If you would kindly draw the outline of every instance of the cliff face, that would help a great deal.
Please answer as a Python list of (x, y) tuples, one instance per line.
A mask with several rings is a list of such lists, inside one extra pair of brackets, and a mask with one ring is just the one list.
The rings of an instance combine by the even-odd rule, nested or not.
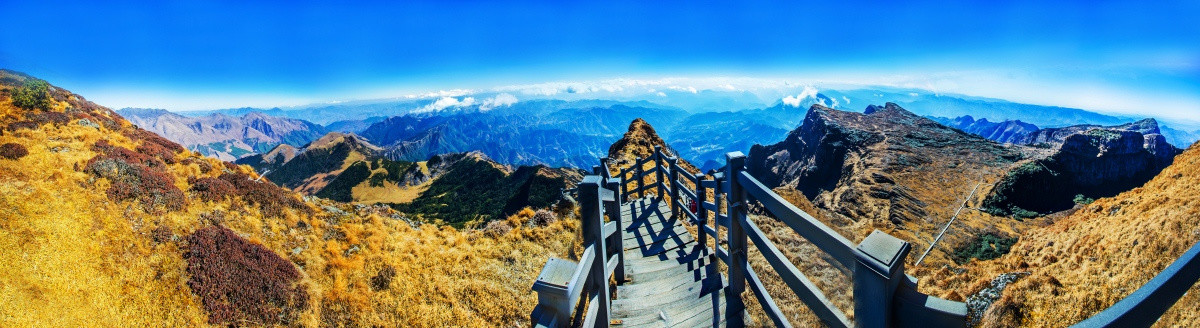
[(864, 114), (835, 110), (817, 104), (811, 107), (800, 127), (794, 130), (780, 143), (766, 146), (755, 145), (748, 156), (747, 169), (767, 186), (795, 189), (818, 206), (853, 219), (886, 220), (896, 225), (929, 216), (929, 208), (951, 205), (954, 194), (947, 195), (946, 190), (959, 190), (981, 176), (992, 176), (1022, 156), (1019, 152), (979, 137), (948, 128), (931, 120), (917, 116), (893, 103), (882, 106), (870, 106)]
[(1014, 170), (1001, 180), (984, 201), (984, 206), (995, 213), (1004, 214), (1031, 215), (1028, 211), (1045, 213), (1068, 209), (1080, 202), (1095, 198), (1112, 196), (1143, 184), (1171, 163), (1178, 150), (1166, 143), (1164, 138), (1158, 134), (1144, 135), (1136, 130), (1093, 128), (1064, 138), (1057, 152), (1046, 158), (1030, 162)]

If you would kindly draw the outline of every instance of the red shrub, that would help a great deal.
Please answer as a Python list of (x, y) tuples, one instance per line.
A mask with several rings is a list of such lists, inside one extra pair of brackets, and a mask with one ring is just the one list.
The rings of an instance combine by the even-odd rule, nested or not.
[(245, 201), (258, 205), (265, 214), (273, 216), (282, 216), (284, 212), (285, 208), (292, 208), (300, 211), (304, 213), (311, 213), (311, 209), (303, 202), (297, 199), (289, 192), (284, 189), (279, 187), (268, 181), (262, 180), (256, 180), (245, 174), (239, 173), (224, 173), (219, 178), (233, 185), (237, 193)]
[(175, 186), (173, 177), (164, 170), (164, 165), (161, 161), (127, 149), (111, 145), (104, 141), (100, 141), (93, 148), (102, 153), (94, 157), (87, 162), (84, 171), (110, 180), (111, 185), (106, 192), (107, 196), (113, 201), (136, 200), (141, 202), (145, 210), (152, 212), (160, 208), (164, 208), (169, 211), (179, 210), (186, 206), (186, 200), (182, 192)]
[(11, 123), (7, 126), (7, 130), (12, 131), (17, 131), (22, 129), (26, 129), (35, 130), (39, 127), (39, 124), (29, 121), (19, 121)]
[(190, 276), (188, 285), (193, 293), (200, 297), (203, 306), (209, 315), (209, 323), (237, 325), (249, 324), (260, 325), (270, 325), (293, 322), (300, 311), (307, 307), (307, 292), (305, 288), (294, 285), (301, 276), (293, 264), (263, 246), (245, 240), (229, 229), (219, 226), (210, 226), (196, 231), (187, 238), (188, 246), (184, 255), (188, 263), (187, 270)]
[(192, 185), (190, 190), (201, 199), (205, 201), (218, 201), (223, 200), (227, 197), (233, 195), (236, 191), (232, 183), (216, 178), (206, 177), (197, 179), (189, 179)]
[(65, 124), (70, 121), (70, 116), (64, 113), (58, 112), (42, 112), (40, 113), (30, 113), (26, 115), (27, 120), (28, 120), (39, 126), (49, 123), (57, 125)]
[(160, 136), (152, 132), (138, 128), (136, 129), (126, 129), (124, 135), (135, 141), (141, 141), (141, 143), (137, 148), (137, 151), (158, 158), (167, 163), (172, 164), (176, 163), (175, 154), (184, 150), (183, 147)]
[(0, 146), (0, 157), (5, 158), (11, 160), (15, 160), (23, 157), (28, 155), (28, 151), (23, 145), (14, 143), (7, 143)]

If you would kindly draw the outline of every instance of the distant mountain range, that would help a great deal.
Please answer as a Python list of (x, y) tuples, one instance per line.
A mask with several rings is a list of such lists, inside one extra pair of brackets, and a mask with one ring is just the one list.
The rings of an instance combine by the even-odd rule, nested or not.
[(159, 109), (137, 109), (125, 108), (116, 112), (137, 126), (156, 133), (197, 152), (229, 161), (250, 155), (266, 152), (280, 144), (303, 145), (325, 134), (325, 130), (322, 126), (301, 120), (269, 115), (259, 112), (250, 112), (237, 117), (216, 113), (199, 117), (188, 117)]
[[(1069, 108), (1020, 104), (995, 99), (937, 94), (926, 91), (880, 87), (865, 89), (808, 91), (767, 103), (762, 96), (744, 92), (706, 90), (695, 92), (671, 90), (658, 98), (614, 100), (565, 100), (537, 98), (518, 100), (509, 94), (509, 101), (500, 102), (496, 93), (467, 94), (425, 99), (403, 99), (326, 104), (287, 109), (242, 108), (205, 112), (190, 112), (186, 115), (206, 115), (191, 118), (154, 111), (121, 110), (134, 122), (203, 153), (230, 159), (268, 151), (279, 143), (299, 147), (327, 132), (355, 133), (383, 149), (381, 155), (392, 160), (419, 161), (441, 153), (478, 151), (505, 165), (544, 165), (586, 168), (603, 155), (606, 143), (619, 135), (633, 118), (641, 118), (655, 126), (671, 146), (706, 170), (723, 165), (723, 153), (734, 150), (748, 152), (753, 145), (776, 142), (801, 123), (807, 107), (816, 104), (842, 110), (858, 110), (870, 104), (893, 102), (923, 116), (933, 117), (941, 123), (998, 141), (1018, 143), (1040, 127), (1111, 126), (1134, 122), (1141, 118), (1118, 117)], [(1160, 133), (1175, 146), (1183, 146), (1200, 139), (1200, 133), (1159, 125)], [(276, 133), (264, 137), (249, 123), (234, 124), (230, 119), (265, 121), (269, 116), (282, 120), (267, 124)], [(231, 127), (250, 126), (242, 135), (230, 132)], [(211, 128), (194, 131), (187, 124)], [(935, 117), (958, 117), (960, 122)]]

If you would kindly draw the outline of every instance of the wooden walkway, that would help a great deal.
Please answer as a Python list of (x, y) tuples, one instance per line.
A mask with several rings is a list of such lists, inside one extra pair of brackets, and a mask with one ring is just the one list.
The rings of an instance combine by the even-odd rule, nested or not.
[(621, 205), (625, 266), (624, 268), (628, 281), (617, 286), (616, 298), (612, 299), (612, 319), (619, 320), (621, 327), (681, 327), (724, 326), (726, 280), (715, 263), (719, 260), (693, 237), (677, 219), (672, 218), (671, 211), (667, 203), (656, 199), (642, 198)]

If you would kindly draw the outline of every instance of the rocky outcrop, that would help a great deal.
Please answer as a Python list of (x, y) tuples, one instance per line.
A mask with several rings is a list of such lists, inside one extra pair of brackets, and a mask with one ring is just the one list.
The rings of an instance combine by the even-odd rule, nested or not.
[(1167, 143), (1159, 133), (1143, 135), (1139, 130), (1155, 133), (1157, 129), (1145, 129), (1134, 124), (1132, 129), (1095, 128), (1066, 136), (1057, 152), (1046, 158), (1029, 162), (1013, 170), (1000, 181), (984, 201), (984, 207), (995, 214), (1026, 216), (1036, 213), (1046, 213), (1069, 209), (1077, 202), (1085, 202), (1089, 199), (1112, 196), (1141, 185), (1152, 178), (1171, 163), (1178, 150)]
[(981, 171), (1005, 166), (1020, 157), (1019, 153), (982, 138), (953, 129), (916, 115), (893, 103), (882, 106), (871, 106), (863, 113), (841, 111), (818, 105), (811, 106), (800, 126), (778, 144), (753, 146), (747, 160), (747, 169), (767, 186), (796, 189), (818, 206), (857, 220), (866, 219), (885, 220), (897, 225), (929, 215), (927, 208), (942, 200), (927, 196), (934, 192), (945, 192), (938, 184), (951, 178), (964, 179)]
[[(646, 158), (650, 156), (654, 153), (654, 146), (660, 146), (667, 153), (672, 155), (679, 154), (660, 137), (652, 126), (641, 118), (637, 118), (630, 123), (628, 130), (624, 135), (610, 146), (608, 152), (608, 158), (612, 159), (616, 161), (615, 165), (624, 166), (628, 163), (632, 163), (637, 158)], [(680, 158), (680, 164), (684, 169), (697, 174), (700, 171), (687, 161), (687, 160)]]

